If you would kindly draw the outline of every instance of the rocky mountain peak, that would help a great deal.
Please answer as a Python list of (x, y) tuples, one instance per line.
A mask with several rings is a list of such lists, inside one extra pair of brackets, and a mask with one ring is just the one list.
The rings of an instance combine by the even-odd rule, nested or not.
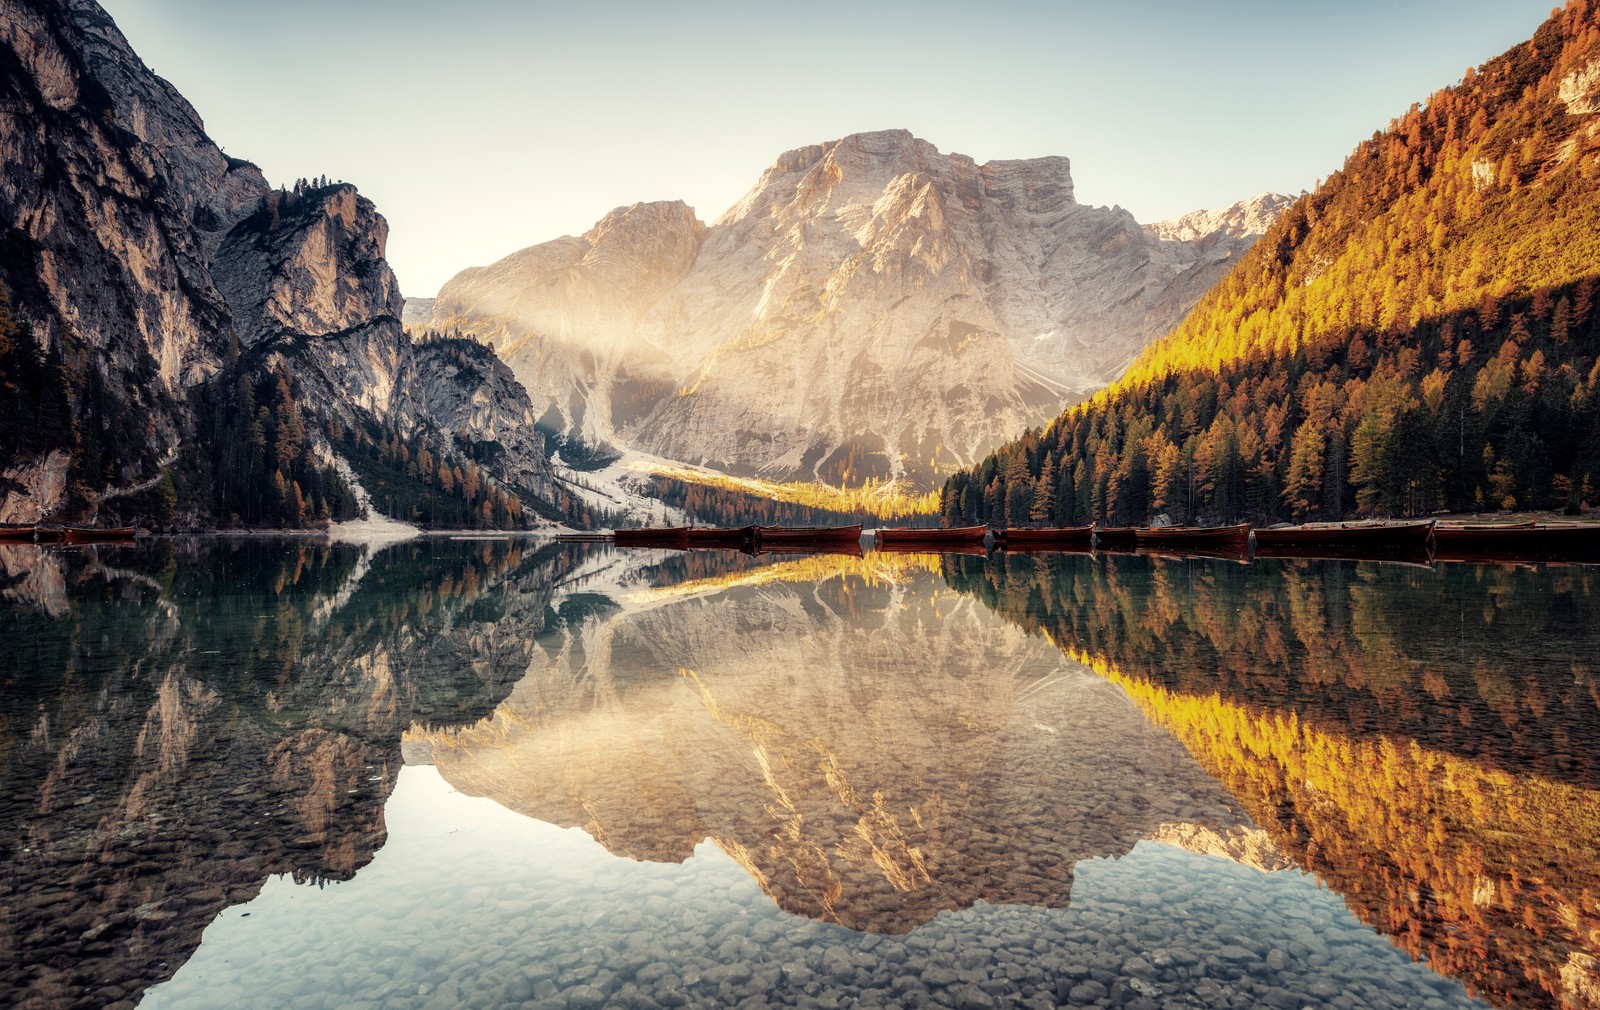
[(1238, 239), (1261, 235), (1298, 197), (1269, 192), (1265, 192), (1225, 207), (1195, 211), (1175, 218), (1144, 225), (1149, 235), (1165, 241), (1193, 242), (1207, 240), (1217, 236)]
[(940, 149), (904, 130), (889, 129), (796, 148), (779, 156), (746, 195), (705, 229), (679, 204), (646, 204), (615, 210), (583, 237), (554, 240), (456, 276), (439, 293), (432, 320), (495, 343), (543, 409), (542, 426), (568, 442), (628, 444), (671, 458), (747, 473), (834, 483), (902, 477), (922, 483), (1115, 377), (1139, 348), (1177, 322), (1252, 238), (1222, 234), (1205, 241), (1167, 241), (1143, 230), (1127, 211), (1076, 203), (1069, 158), (1055, 157), (984, 162)]

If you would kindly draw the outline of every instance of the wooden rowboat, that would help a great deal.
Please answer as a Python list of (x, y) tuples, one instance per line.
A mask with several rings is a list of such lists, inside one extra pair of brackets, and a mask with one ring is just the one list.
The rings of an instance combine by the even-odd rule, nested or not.
[(896, 544), (937, 545), (960, 544), (983, 544), (989, 530), (986, 525), (952, 528), (881, 528), (876, 531), (876, 543), (880, 546)]
[(80, 543), (106, 541), (133, 540), (136, 534), (134, 527), (97, 528), (91, 527), (66, 527), (61, 530), (62, 540), (68, 543)]
[(1101, 548), (1131, 550), (1136, 546), (1138, 529), (1131, 527), (1099, 527), (1094, 529), (1094, 545)]
[(2, 525), (0, 529), (0, 542), (9, 543), (33, 543), (35, 539), (35, 528), (31, 525)]
[(831, 542), (859, 542), (862, 527), (860, 523), (847, 526), (831, 527), (815, 527), (755, 526), (755, 541), (758, 548), (784, 544), (801, 544)]
[(1293, 526), (1274, 529), (1255, 529), (1254, 534), (1257, 548), (1295, 547), (1300, 548), (1361, 548), (1367, 550), (1395, 549), (1426, 550), (1435, 534), (1435, 524), (1430, 521), (1391, 523), (1348, 523)]
[(1135, 532), (1137, 546), (1142, 549), (1146, 547), (1184, 547), (1213, 548), (1248, 544), (1251, 527), (1247, 522), (1216, 527), (1158, 527), (1138, 528)]
[(1600, 558), (1600, 524), (1516, 525), (1497, 526), (1439, 526), (1435, 528), (1439, 555), (1453, 559), (1459, 556), (1479, 556), (1489, 559), (1509, 559), (1576, 560)]
[(687, 547), (688, 526), (669, 528), (622, 529), (615, 530), (613, 541), (618, 546), (659, 547), (682, 549)]
[(1090, 525), (1066, 527), (1009, 528), (995, 531), (995, 542), (997, 546), (1008, 548), (1032, 546), (1088, 546), (1092, 541), (1094, 530)]
[(685, 538), (690, 548), (713, 548), (742, 549), (754, 543), (756, 529), (753, 525), (737, 528), (724, 528), (694, 527), (686, 531)]

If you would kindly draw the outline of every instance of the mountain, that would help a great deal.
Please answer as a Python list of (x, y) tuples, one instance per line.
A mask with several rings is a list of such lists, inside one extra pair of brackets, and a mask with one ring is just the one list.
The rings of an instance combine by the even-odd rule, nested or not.
[[(554, 480), (524, 392), (482, 349), (418, 347), (401, 330), (402, 298), (384, 255), (388, 227), (371, 203), (348, 184), (300, 182), (291, 190), (273, 190), (253, 164), (226, 156), (207, 136), (200, 117), (178, 92), (143, 65), (105, 11), (89, 0), (0, 0), (0, 102), (8, 121), (0, 152), (0, 435), (0, 521), (79, 520), (296, 525), (349, 512), (351, 491), (332, 466), (335, 452), (348, 456), (356, 472), (389, 488), (388, 500), (411, 503), (411, 518), (515, 520), (523, 505), (559, 515), (564, 491)], [(441, 372), (440, 355), (470, 363)], [(425, 452), (429, 473), (415, 465)]]
[(943, 513), (951, 522), (1106, 521), (1124, 525), (1163, 511), (1174, 519), (1323, 518), (1516, 508), (1583, 510), (1600, 500), (1600, 324), (1594, 297), (1600, 269), (1600, 11), (1574, 0), (1522, 43), (1411, 109), (1357, 148), (1339, 170), (1285, 213), (1171, 335), (1146, 351), (1117, 383), (946, 482)]
[(1066, 157), (979, 163), (899, 131), (882, 131), (801, 148), (782, 155), (743, 198), (708, 227), (683, 203), (638, 204), (614, 210), (583, 236), (556, 239), (457, 275), (439, 291), (431, 324), (492, 342), (533, 395), (545, 431), (572, 447), (628, 446), (741, 475), (854, 483), (871, 478), (907, 478), (927, 484), (937, 472), (973, 461), (1004, 436), (1111, 381), (1150, 339), (1169, 330), (1254, 238), (1249, 232), (1287, 198), (1260, 197), (1252, 207), (1197, 223), (1184, 238), (1141, 227), (1126, 210), (1079, 205)]

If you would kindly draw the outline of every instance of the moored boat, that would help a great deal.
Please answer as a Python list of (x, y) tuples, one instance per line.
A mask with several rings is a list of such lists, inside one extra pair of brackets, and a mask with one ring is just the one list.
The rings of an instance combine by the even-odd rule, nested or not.
[(134, 527), (64, 527), (61, 531), (61, 538), (64, 542), (75, 543), (128, 540), (134, 539), (136, 534)]
[(851, 542), (859, 543), (862, 527), (860, 523), (851, 525), (835, 527), (807, 527), (755, 526), (755, 543), (759, 548), (779, 544), (793, 544)]
[(934, 545), (963, 544), (982, 544), (989, 532), (986, 525), (950, 528), (879, 528), (875, 535), (876, 545), (903, 544)]
[(693, 527), (686, 531), (685, 538), (691, 548), (714, 548), (741, 549), (752, 544), (755, 537), (755, 526), (746, 526), (737, 528)]
[(1228, 525), (1213, 527), (1154, 527), (1136, 528), (1135, 533), (1137, 547), (1190, 547), (1213, 548), (1248, 544), (1251, 526), (1246, 522)]
[(1130, 550), (1136, 546), (1137, 538), (1137, 529), (1132, 527), (1098, 527), (1093, 530), (1095, 546), (1103, 549)]
[(1518, 524), (1497, 525), (1438, 525), (1434, 531), (1440, 556), (1453, 560), (1458, 556), (1478, 556), (1490, 559), (1519, 559), (1572, 560), (1600, 558), (1600, 524)]
[(1094, 532), (1092, 525), (1057, 527), (1010, 528), (995, 531), (995, 542), (997, 546), (1005, 548), (1063, 546), (1086, 547), (1091, 543)]
[(1328, 548), (1377, 550), (1426, 550), (1435, 534), (1435, 524), (1430, 520), (1411, 522), (1377, 523), (1329, 523), (1282, 527), (1274, 529), (1255, 529), (1254, 534), (1257, 549), (1292, 548)]
[(619, 529), (614, 532), (613, 540), (616, 545), (625, 546), (683, 548), (687, 546), (688, 527)]
[(33, 543), (35, 538), (35, 528), (31, 525), (17, 525), (8, 524), (0, 526), (0, 542), (9, 543)]

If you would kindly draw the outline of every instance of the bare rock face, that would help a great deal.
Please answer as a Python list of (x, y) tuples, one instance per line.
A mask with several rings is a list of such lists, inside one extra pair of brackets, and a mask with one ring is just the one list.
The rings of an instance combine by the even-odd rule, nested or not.
[[(388, 227), (371, 203), (344, 183), (273, 191), (255, 165), (229, 158), (210, 140), (195, 109), (140, 61), (104, 10), (90, 0), (0, 0), (0, 275), (16, 317), (37, 346), (64, 359), (77, 438), (66, 432), (25, 459), (0, 458), (0, 471), (12, 472), (8, 513), (37, 520), (57, 503), (18, 489), (57, 484), (33, 479), (53, 451), (75, 455), (67, 485), (92, 503), (99, 488), (148, 482), (184, 448), (203, 448), (210, 433), (197, 423), (193, 393), (227, 369), (283, 368), (305, 387), (296, 394), (312, 420), (372, 418), (400, 432), (450, 430), (480, 443), (533, 415), (524, 391), (511, 380), (439, 387), (424, 373), (432, 355), (420, 355), (401, 327), (402, 298), (384, 255)], [(520, 490), (542, 493), (552, 481), (540, 438), (524, 435), (495, 449), (494, 477), (520, 476)], [(80, 453), (116, 464), (80, 465)]]
[(1278, 216), (1296, 201), (1295, 197), (1267, 192), (1223, 208), (1195, 211), (1176, 218), (1145, 225), (1146, 232), (1160, 240), (1178, 242), (1213, 242), (1225, 239), (1246, 239), (1263, 234)]
[(529, 388), (549, 430), (582, 441), (635, 445), (668, 457), (778, 478), (841, 480), (898, 476), (928, 483), (938, 471), (978, 458), (1004, 438), (1112, 379), (1147, 341), (1166, 331), (1231, 264), (1273, 204), (1198, 239), (1174, 239), (1141, 227), (1127, 211), (1079, 205), (1065, 157), (979, 164), (901, 132), (885, 130), (782, 154), (745, 197), (707, 229), (681, 204), (642, 204), (615, 211), (582, 238), (561, 238), (456, 276), (438, 294), (432, 321), (494, 342)]

